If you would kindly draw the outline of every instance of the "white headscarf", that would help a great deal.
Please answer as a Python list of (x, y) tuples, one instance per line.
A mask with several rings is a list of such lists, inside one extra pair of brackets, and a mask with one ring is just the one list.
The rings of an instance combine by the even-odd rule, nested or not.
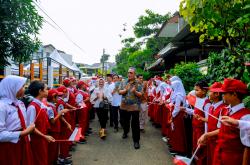
[(178, 76), (174, 76), (170, 78), (171, 83), (175, 81), (181, 81), (182, 83), (182, 81)]
[(173, 90), (172, 94), (171, 95), (171, 100), (172, 102), (175, 101), (175, 100), (177, 96), (177, 95), (181, 96), (183, 100), (181, 101), (184, 103), (185, 103), (185, 99), (186, 93), (183, 85), (181, 81), (173, 81), (172, 83), (171, 81), (171, 86)]
[(0, 82), (0, 98), (7, 98), (13, 101), (14, 102), (18, 101), (17, 100), (16, 95), (18, 91), (22, 88), (25, 83), (27, 79), (27, 78), (11, 75), (10, 75), (6, 77)]

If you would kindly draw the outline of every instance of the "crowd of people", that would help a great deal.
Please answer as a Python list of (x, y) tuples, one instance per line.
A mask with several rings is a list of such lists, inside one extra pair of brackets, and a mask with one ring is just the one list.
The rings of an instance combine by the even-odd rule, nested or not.
[[(115, 133), (123, 130), (122, 138), (126, 140), (131, 129), (135, 149), (140, 149), (140, 133), (150, 134), (145, 127), (148, 120), (157, 128), (161, 128), (161, 133), (171, 153), (191, 157), (195, 151), (195, 165), (221, 165), (225, 164), (236, 165), (245, 163), (250, 156), (250, 110), (244, 107), (242, 100), (244, 95), (248, 94), (247, 86), (242, 81), (234, 79), (225, 79), (223, 83), (215, 82), (210, 86), (204, 81), (200, 81), (194, 84), (194, 91), (186, 94), (182, 81), (178, 76), (169, 75), (164, 81), (159, 75), (147, 81), (140, 75), (136, 75), (136, 69), (131, 67), (128, 71), (128, 78), (115, 74), (107, 74), (105, 79), (101, 77), (94, 77), (89, 81), (78, 80), (73, 77), (65, 78), (61, 87), (49, 89), (45, 83), (36, 80), (31, 82), (25, 90), (26, 78), (17, 76), (6, 76), (0, 83), (0, 164), (7, 165), (31, 165), (72, 164), (72, 156), (69, 152), (78, 144), (83, 144), (87, 143), (87, 137), (94, 131), (90, 127), (90, 122), (97, 115), (100, 127), (99, 136), (103, 141), (107, 136), (107, 124), (114, 129)], [(68, 140), (75, 128), (81, 128), (80, 139), (76, 142)]]

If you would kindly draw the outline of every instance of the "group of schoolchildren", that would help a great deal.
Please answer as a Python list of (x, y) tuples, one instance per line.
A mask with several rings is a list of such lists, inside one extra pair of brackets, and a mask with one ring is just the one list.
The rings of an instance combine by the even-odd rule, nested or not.
[[(0, 164), (7, 165), (35, 165), (72, 164), (72, 156), (69, 152), (76, 143), (68, 140), (76, 126), (81, 128), (81, 130), (79, 143), (83, 144), (86, 143), (86, 138), (91, 132), (91, 128), (89, 128), (89, 112), (91, 108), (90, 97), (88, 90), (88, 84), (83, 81), (78, 81), (78, 83), (74, 77), (64, 79), (63, 85), (55, 89), (49, 89), (45, 83), (35, 80), (30, 83), (26, 91), (25, 90), (26, 78), (17, 76), (10, 75), (5, 77), (0, 83)], [(30, 102), (25, 104), (21, 101), (24, 95), (24, 93), (29, 94), (32, 98)]]
[(210, 86), (204, 81), (197, 82), (194, 86), (194, 91), (191, 91), (187, 96), (182, 81), (179, 77), (168, 75), (166, 82), (161, 77), (157, 76), (149, 81), (148, 89), (149, 103), (148, 101), (149, 110), (148, 114), (153, 124), (157, 127), (161, 127), (162, 135), (164, 136), (163, 140), (168, 144), (170, 152), (174, 155), (182, 155), (190, 158), (195, 152), (194, 163), (198, 165), (236, 165), (247, 164), (249, 163), (250, 153), (249, 149), (250, 145), (250, 110), (246, 108), (242, 102), (244, 96), (248, 95), (247, 85), (239, 80), (226, 78), (223, 83), (215, 82)]
[[(157, 76), (149, 80), (147, 84), (147, 92), (148, 115), (153, 124), (157, 127), (161, 127), (162, 134), (169, 147), (171, 153), (190, 157), (196, 151), (194, 164), (201, 165), (236, 165), (246, 163), (247, 158), (250, 158), (250, 110), (246, 108), (242, 102), (243, 97), (248, 94), (247, 86), (242, 81), (234, 79), (225, 79), (223, 83), (215, 82), (210, 86), (204, 81), (197, 82), (194, 86), (194, 90), (187, 95), (186, 94), (182, 81), (178, 76), (169, 76), (165, 82), (161, 77)], [(47, 85), (40, 81), (32, 81), (25, 91), (26, 78), (17, 76), (7, 76), (0, 83), (0, 163), (14, 165), (31, 165), (36, 164), (40, 165), (53, 164), (72, 164), (70, 149), (76, 144), (68, 140), (76, 126), (81, 128), (81, 135), (79, 143), (86, 143), (86, 138), (91, 132), (91, 128), (89, 128), (89, 114), (92, 107), (90, 100), (89, 84), (83, 81), (78, 81), (73, 77), (64, 79), (63, 85), (55, 89), (48, 90)], [(22, 99), (25, 93), (32, 97), (31, 101), (23, 103)], [(195, 98), (194, 105), (189, 98)], [(117, 122), (115, 122), (115, 129), (117, 129)]]

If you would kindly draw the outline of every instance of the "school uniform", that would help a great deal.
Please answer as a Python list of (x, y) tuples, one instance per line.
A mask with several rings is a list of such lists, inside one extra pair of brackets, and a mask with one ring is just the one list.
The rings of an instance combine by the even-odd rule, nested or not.
[[(60, 143), (60, 152), (59, 157), (63, 159), (65, 159), (69, 156), (70, 142), (64, 142)], [(71, 132), (67, 127), (67, 125), (63, 122), (61, 122), (60, 133), (60, 139), (65, 140), (66, 140), (70, 137), (71, 133)], [(64, 109), (66, 108), (66, 104), (63, 99), (59, 97), (58, 100), (57, 105), (56, 103), (56, 108), (57, 112), (59, 112)], [(63, 115), (64, 119), (68, 122), (69, 122), (71, 118), (70, 113), (66, 113), (64, 114)]]
[[(48, 148), (49, 165), (50, 164), (52, 164), (57, 161), (57, 159), (59, 155), (59, 143), (55, 142), (56, 143), (49, 143)], [(61, 126), (60, 119), (57, 119), (54, 124), (50, 123), (49, 135), (53, 137), (55, 140), (59, 140), (60, 138), (60, 131)], [(47, 109), (49, 120), (54, 119), (58, 114), (55, 104), (49, 102), (48, 105), (48, 111)]]
[[(197, 119), (193, 117), (192, 122), (193, 135), (192, 136), (192, 142), (193, 148), (192, 146), (193, 152), (194, 152), (198, 145), (197, 144), (199, 138), (206, 132), (207, 132), (207, 123), (204, 122)], [(196, 114), (204, 118), (208, 118), (208, 115), (209, 109), (211, 105), (210, 100), (207, 98), (203, 98), (205, 99), (204, 101), (202, 110), (199, 110), (199, 109), (195, 107), (194, 109), (186, 108), (187, 113), (191, 115)], [(199, 150), (196, 155), (199, 158), (196, 160), (196, 164), (199, 165), (205, 165), (207, 162), (206, 158), (207, 154), (206, 152), (207, 150), (205, 146), (201, 146)]]
[(20, 132), (25, 129), (26, 129), (26, 109), (24, 105), (20, 100), (16, 103), (15, 103), (11, 100), (7, 98), (3, 98), (1, 99), (0, 100), (0, 162), (1, 164), (16, 165), (33, 165), (33, 158), (29, 139), (28, 135), (24, 137), (20, 137)]
[[(48, 118), (46, 106), (39, 100), (35, 98), (33, 100), (28, 107), (27, 110), (28, 125), (32, 123), (35, 123), (36, 129), (38, 129), (42, 134), (47, 135), (49, 127), (49, 123)], [(37, 165), (47, 165), (48, 163), (48, 143), (46, 139), (34, 133), (30, 135), (31, 139), (31, 147), (33, 155), (34, 161)]]
[(171, 149), (176, 152), (184, 154), (188, 153), (187, 152), (187, 145), (186, 138), (184, 121), (184, 117), (185, 113), (182, 111), (180, 111), (180, 106), (183, 106), (185, 103), (185, 97), (186, 95), (184, 87), (181, 81), (172, 81), (171, 84), (173, 91), (170, 98), (171, 102), (174, 105), (170, 108), (173, 108), (173, 110), (171, 114), (172, 118), (171, 129), (170, 136), (170, 140), (169, 142), (172, 147)]
[(85, 92), (81, 90), (78, 90), (78, 92), (76, 96), (76, 102), (80, 108), (82, 106), (84, 107), (79, 110), (78, 109), (77, 115), (79, 127), (83, 128), (82, 129), (82, 133), (81, 131), (82, 137), (84, 139), (85, 134), (88, 129), (89, 123), (89, 107), (87, 106), (90, 106), (86, 104), (82, 101), (89, 97), (88, 93)]
[[(209, 109), (209, 114), (210, 114), (216, 117), (217, 118), (221, 118), (219, 117), (223, 116), (227, 115), (227, 111), (226, 106), (223, 102), (224, 101), (218, 101), (220, 102), (211, 105)], [(214, 153), (215, 148), (216, 146), (217, 140), (217, 136), (214, 136), (207, 139), (207, 163), (208, 165), (212, 164)], [(208, 132), (211, 132), (216, 130), (220, 128), (221, 124), (218, 120), (210, 116), (208, 116)]]
[[(245, 148), (241, 141), (240, 135), (240, 131), (237, 127), (227, 126), (222, 124), (219, 132), (217, 145), (215, 149), (215, 152), (213, 161), (213, 165), (217, 165), (226, 164), (235, 165), (242, 164), (243, 160), (243, 156)], [(242, 103), (233, 107), (229, 107), (229, 112), (228, 116), (235, 119), (239, 120), (243, 120), (250, 121), (250, 110), (246, 108), (245, 108), (243, 103)]]
[(152, 86), (148, 87), (148, 102), (149, 100), (148, 109), (148, 115), (151, 121), (152, 119), (153, 121), (153, 114), (152, 116), (153, 112), (153, 107), (154, 107), (153, 103), (154, 97), (153, 90), (154, 92), (154, 88), (155, 87)]

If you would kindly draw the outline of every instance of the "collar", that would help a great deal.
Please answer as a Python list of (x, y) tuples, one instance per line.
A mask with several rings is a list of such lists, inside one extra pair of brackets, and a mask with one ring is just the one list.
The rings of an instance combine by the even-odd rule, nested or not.
[(39, 105), (40, 107), (42, 104), (43, 103), (39, 100), (35, 98), (31, 101), (33, 101)]
[(214, 103), (212, 105), (214, 108), (215, 109), (221, 105), (222, 103), (223, 105), (223, 101), (218, 101), (220, 102)]
[(48, 105), (55, 107), (55, 104), (51, 102), (48, 102)]
[(235, 113), (244, 108), (245, 108), (244, 103), (241, 103), (235, 106), (231, 107), (231, 105), (229, 105), (230, 113), (231, 115)]

